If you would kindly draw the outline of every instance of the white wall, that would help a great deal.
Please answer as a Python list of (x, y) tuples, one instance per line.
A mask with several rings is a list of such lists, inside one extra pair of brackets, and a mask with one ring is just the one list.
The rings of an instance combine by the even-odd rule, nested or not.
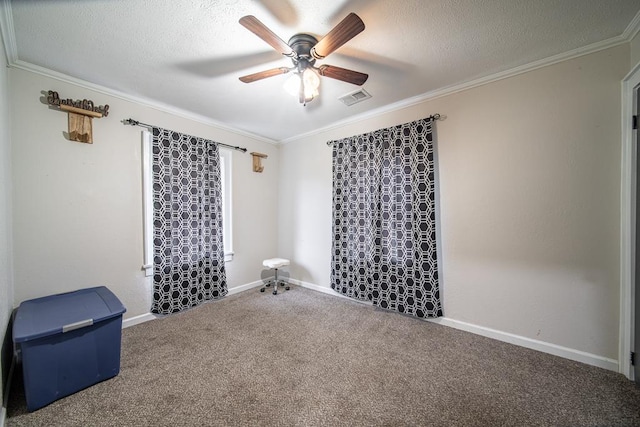
[(291, 276), (305, 282), (329, 288), (331, 231), (331, 150), (325, 142), (441, 113), (447, 119), (437, 122), (440, 177), (444, 316), (453, 319), (617, 360), (618, 354), (620, 176), (620, 82), (629, 69), (630, 47), (626, 44), (396, 111), (321, 133), (281, 147), (280, 196), (291, 208), (279, 211), (280, 255), (292, 259)]
[[(129, 118), (198, 136), (268, 154), (263, 174), (253, 173), (251, 155), (233, 151), (233, 215), (235, 260), (227, 264), (229, 289), (259, 280), (263, 259), (275, 256), (277, 233), (271, 225), (277, 222), (276, 198), (278, 155), (277, 147), (268, 143), (180, 117), (145, 106), (23, 70), (12, 68), (9, 75), (12, 91), (13, 188), (15, 305), (26, 299), (92, 286), (107, 285), (121, 300), (127, 309), (126, 318), (148, 313), (151, 299), (151, 278), (146, 278), (141, 268), (143, 262), (140, 127), (124, 126), (120, 121)], [(67, 131), (67, 114), (47, 107), (44, 92), (55, 89), (63, 98), (90, 99), (99, 105), (110, 104), (109, 117), (93, 120), (93, 144), (84, 144), (68, 140), (64, 135)]]
[[(13, 292), (12, 262), (11, 215), (11, 185), (10, 140), (9, 97), (9, 89), (6, 56), (0, 33), (0, 166), (0, 347), (4, 341), (6, 330), (12, 310)], [(0, 385), (0, 407), (2, 407), (4, 389)], [(3, 367), (0, 363), (0, 379), (4, 377)], [(0, 414), (0, 421), (3, 419), (4, 409)]]

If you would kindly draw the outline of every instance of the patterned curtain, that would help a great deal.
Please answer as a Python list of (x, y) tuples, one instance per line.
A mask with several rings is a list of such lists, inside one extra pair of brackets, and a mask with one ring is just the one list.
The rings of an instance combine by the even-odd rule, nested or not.
[(442, 317), (439, 289), (436, 243), (434, 144), (431, 118), (334, 141), (333, 142), (333, 233), (331, 287), (337, 292), (356, 299), (369, 300), (380, 307), (419, 317)]
[(159, 128), (153, 128), (153, 143), (154, 265), (154, 290), (151, 312), (162, 314), (167, 314), (190, 308), (208, 300), (220, 298), (227, 294), (222, 227), (222, 196), (219, 154), (217, 144), (211, 141)]

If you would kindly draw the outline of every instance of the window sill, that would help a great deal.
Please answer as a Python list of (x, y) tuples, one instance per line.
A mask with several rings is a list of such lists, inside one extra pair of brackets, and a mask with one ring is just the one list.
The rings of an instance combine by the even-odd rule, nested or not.
[(142, 265), (142, 269), (145, 273), (145, 277), (148, 277), (153, 275), (153, 264)]

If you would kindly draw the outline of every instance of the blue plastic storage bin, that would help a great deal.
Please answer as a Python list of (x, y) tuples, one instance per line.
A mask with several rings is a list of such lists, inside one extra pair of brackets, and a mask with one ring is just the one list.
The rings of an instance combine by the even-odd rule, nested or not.
[(56, 400), (74, 393), (89, 386), (117, 375), (120, 369), (120, 362), (122, 315), (126, 310), (117, 297), (105, 287), (95, 287), (26, 301), (22, 302), (17, 310), (13, 328), (13, 341), (21, 355), (26, 399), (28, 411), (34, 411)]

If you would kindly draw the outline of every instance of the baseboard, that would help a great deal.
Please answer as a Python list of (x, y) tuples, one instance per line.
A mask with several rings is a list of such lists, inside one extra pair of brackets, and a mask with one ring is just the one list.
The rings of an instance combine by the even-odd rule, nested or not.
[(3, 387), (2, 394), (2, 400), (0, 403), (0, 427), (4, 427), (7, 420), (7, 408), (15, 371), (18, 362), (16, 349), (14, 348), (13, 339), (13, 326), (16, 310), (15, 308), (11, 313), (4, 338), (5, 341), (2, 346), (2, 370), (7, 369), (6, 376), (6, 382), (0, 381)]
[[(616, 360), (581, 351), (509, 333), (449, 318), (443, 317), (435, 319), (425, 319), (428, 321), (490, 338), (527, 348), (602, 368), (609, 370), (618, 372), (618, 361)], [(337, 297), (346, 298), (352, 301), (357, 301), (339, 294), (327, 287), (309, 283), (294, 279), (290, 279), (290, 282), (312, 290), (320, 292)]]
[[(5, 388), (3, 391), (3, 400), (1, 404), (2, 409), (6, 409), (8, 404), (9, 394), (11, 390), (11, 386), (13, 381), (13, 378), (17, 361), (14, 352), (14, 356), (12, 357), (7, 378), (7, 383)], [(0, 427), (4, 426), (0, 422)]]
[[(140, 315), (129, 318), (123, 320), (122, 325), (122, 329), (126, 328), (149, 321), (154, 320), (159, 317), (151, 313), (146, 313), (141, 315)], [(261, 280), (228, 289), (227, 295), (231, 295), (235, 294), (261, 286), (263, 282)]]
[(336, 292), (329, 288), (302, 281), (296, 279), (290, 278), (288, 281), (293, 284), (313, 290), (319, 292), (335, 296), (342, 297), (342, 295), (336, 293)]
[(136, 316), (126, 319), (124, 319), (122, 323), (122, 327), (123, 329), (129, 327), (149, 321), (154, 320), (157, 318), (154, 314), (150, 313), (146, 313), (141, 315)]
[(262, 280), (258, 280), (247, 284), (231, 288), (228, 289), (227, 297), (228, 296), (233, 295), (242, 292), (261, 286), (262, 286), (263, 282)]
[(371, 303), (367, 301), (363, 301), (354, 299), (343, 295), (336, 292), (332, 289), (327, 287), (317, 285), (307, 282), (302, 281), (295, 279), (289, 279), (288, 281), (292, 284), (330, 295), (336, 297), (345, 299), (349, 301), (363, 304), (367, 305), (371, 305)]
[(618, 371), (618, 360), (607, 358), (593, 354), (521, 336), (449, 318), (443, 317), (435, 319), (425, 319), (431, 322), (483, 336), (527, 348), (572, 360), (613, 371)]

